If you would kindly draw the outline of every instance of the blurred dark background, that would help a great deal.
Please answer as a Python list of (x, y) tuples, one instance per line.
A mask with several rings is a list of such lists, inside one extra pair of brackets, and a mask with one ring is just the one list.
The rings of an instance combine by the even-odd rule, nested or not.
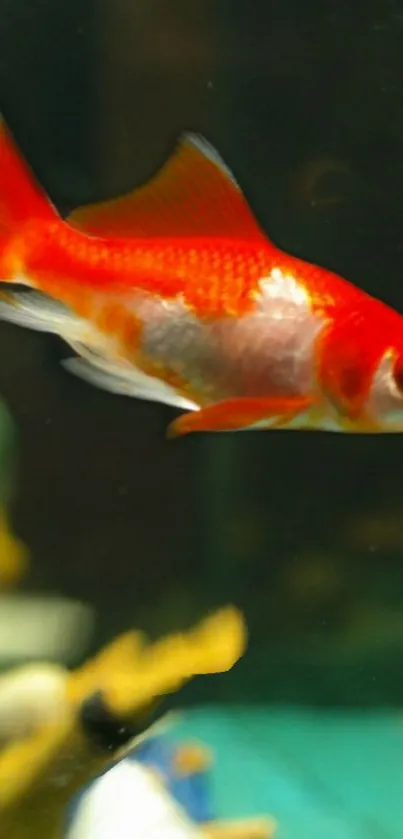
[[(95, 647), (134, 623), (155, 634), (189, 624), (210, 608), (232, 600), (245, 610), (251, 633), (249, 654), (232, 674), (189, 688), (188, 698), (240, 698), (358, 704), (400, 703), (403, 699), (403, 439), (399, 436), (373, 438), (289, 433), (201, 436), (168, 443), (163, 436), (173, 413), (166, 407), (109, 396), (69, 376), (58, 364), (66, 350), (56, 339), (0, 325), (0, 390), (14, 416), (20, 438), (19, 486), (13, 513), (16, 529), (33, 550), (33, 566), (24, 588), (83, 598), (95, 605), (98, 613)], [(403, 311), (403, 3), (396, 0), (306, 0), (170, 0), (35, 0), (0, 0), (0, 108), (36, 174), (62, 213), (83, 202), (119, 194), (146, 180), (163, 162), (182, 129), (197, 129), (213, 142), (236, 175), (259, 220), (276, 243), (292, 253), (336, 271)]]

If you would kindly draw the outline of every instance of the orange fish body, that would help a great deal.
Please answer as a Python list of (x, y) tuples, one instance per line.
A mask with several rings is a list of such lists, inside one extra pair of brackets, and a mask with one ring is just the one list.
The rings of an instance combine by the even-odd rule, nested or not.
[(166, 164), (150, 183), (119, 199), (79, 209), (64, 221), (39, 187), (3, 124), (0, 130), (0, 281), (28, 286), (30, 290), (5, 290), (0, 295), (0, 319), (60, 335), (74, 350), (77, 356), (64, 363), (72, 372), (109, 391), (173, 405), (186, 411), (169, 426), (171, 435), (193, 431), (292, 428), (375, 432), (403, 431), (403, 319), (396, 312), (330, 272), (283, 253), (267, 239), (254, 218), (234, 178), (212, 147), (203, 139), (187, 134)]

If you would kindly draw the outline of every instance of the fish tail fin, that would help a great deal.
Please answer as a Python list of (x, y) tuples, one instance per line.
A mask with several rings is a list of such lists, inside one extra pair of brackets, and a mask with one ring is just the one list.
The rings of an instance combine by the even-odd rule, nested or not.
[(59, 215), (46, 194), (37, 182), (35, 177), (16, 145), (3, 120), (0, 117), (0, 281), (13, 280), (9, 275), (9, 267), (3, 258), (13, 238), (28, 221), (35, 220), (51, 221), (59, 219)]
[(12, 232), (31, 219), (35, 218), (49, 221), (60, 217), (46, 194), (39, 185), (34, 175), (17, 147), (4, 122), (0, 118), (0, 232)]

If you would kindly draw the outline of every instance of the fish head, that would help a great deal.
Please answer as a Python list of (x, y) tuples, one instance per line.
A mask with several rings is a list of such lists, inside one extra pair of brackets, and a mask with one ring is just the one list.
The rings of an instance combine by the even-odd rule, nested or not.
[(369, 415), (382, 432), (403, 432), (403, 341), (401, 349), (390, 347), (384, 352), (374, 373), (366, 407)]

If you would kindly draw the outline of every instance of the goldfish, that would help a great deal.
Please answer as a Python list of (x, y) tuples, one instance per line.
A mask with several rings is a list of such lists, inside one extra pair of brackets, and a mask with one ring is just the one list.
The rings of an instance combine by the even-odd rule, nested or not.
[(263, 429), (295, 429), (367, 433), (403, 431), (403, 318), (395, 310), (331, 271), (288, 254), (272, 243), (256, 218), (236, 178), (213, 146), (201, 135), (185, 133), (179, 137), (174, 150), (150, 180), (118, 198), (78, 207), (63, 219), (44, 190), (2, 120), (0, 130), (0, 319), (59, 336), (76, 354), (63, 362), (70, 372), (109, 392), (167, 404), (182, 412), (168, 426), (169, 437), (200, 431), (229, 431)]

